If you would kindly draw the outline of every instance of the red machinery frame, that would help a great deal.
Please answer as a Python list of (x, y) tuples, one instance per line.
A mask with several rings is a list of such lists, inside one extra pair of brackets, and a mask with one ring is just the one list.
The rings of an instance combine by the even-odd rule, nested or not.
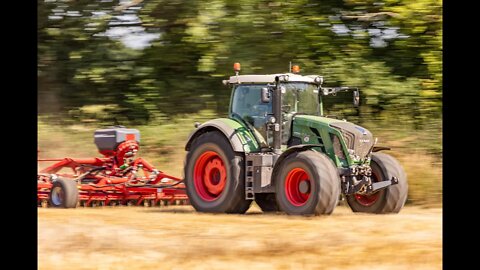
[[(51, 190), (53, 181), (58, 177), (68, 178), (77, 181), (77, 186), (79, 193), (79, 204), (85, 206), (110, 205), (139, 205), (150, 206), (161, 205), (162, 200), (164, 205), (173, 204), (189, 204), (182, 179), (167, 174), (157, 170), (148, 162), (142, 158), (137, 158), (128, 162), (124, 157), (124, 150), (111, 153), (103, 153), (108, 157), (100, 158), (72, 158), (50, 159), (38, 159), (39, 162), (55, 162), (54, 164), (39, 171), (37, 178), (37, 198), (38, 204), (45, 208), (48, 204), (49, 194)], [(117, 149), (124, 149), (126, 144), (132, 149), (138, 149), (138, 145), (132, 145), (132, 141), (125, 141)], [(142, 178), (137, 175), (139, 171), (143, 172)], [(65, 169), (71, 169), (71, 172), (63, 172)], [(125, 162), (118, 163), (119, 157)]]

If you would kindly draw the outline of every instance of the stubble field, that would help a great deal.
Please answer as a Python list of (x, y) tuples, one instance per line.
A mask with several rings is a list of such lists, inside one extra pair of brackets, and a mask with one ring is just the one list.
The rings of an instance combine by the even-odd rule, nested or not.
[(344, 206), (337, 207), (332, 215), (316, 217), (294, 217), (281, 214), (264, 214), (254, 204), (245, 215), (206, 214), (195, 212), (191, 206), (173, 206), (153, 208), (132, 207), (59, 209), (38, 209), (38, 269), (248, 269), (442, 269), (442, 208), (423, 208), (407, 206), (397, 215), (382, 215), (356, 214)]

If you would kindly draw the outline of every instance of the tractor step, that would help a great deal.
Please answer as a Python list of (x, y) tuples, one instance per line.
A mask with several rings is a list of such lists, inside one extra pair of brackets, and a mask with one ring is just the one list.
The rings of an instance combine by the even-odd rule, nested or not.
[(253, 200), (255, 199), (254, 188), (254, 167), (252, 162), (247, 159), (246, 173), (245, 186), (245, 199), (248, 200)]

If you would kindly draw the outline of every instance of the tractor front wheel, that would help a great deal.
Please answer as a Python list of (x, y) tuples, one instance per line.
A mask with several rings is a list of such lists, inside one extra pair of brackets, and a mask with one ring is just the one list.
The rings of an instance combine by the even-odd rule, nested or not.
[(390, 186), (375, 193), (369, 195), (355, 194), (347, 196), (347, 201), (349, 205), (354, 212), (360, 212), (381, 214), (388, 213), (398, 213), (403, 207), (407, 199), (408, 187), (406, 174), (398, 161), (390, 155), (382, 153), (373, 153), (371, 158), (372, 182), (391, 180), (393, 176), (398, 178), (398, 184)]
[(336, 168), (333, 162), (324, 154), (311, 150), (293, 153), (281, 162), (275, 183), (277, 203), (280, 209), (290, 215), (314, 215), (331, 214), (338, 202), (340, 191), (340, 179)]
[(192, 142), (191, 149), (186, 156), (185, 175), (185, 179), (186, 191), (191, 204), (197, 211), (202, 212), (233, 213), (244, 213), (250, 208), (251, 200), (245, 200), (244, 171), (244, 160), (243, 156), (234, 152), (230, 144), (223, 134), (214, 131), (202, 134)]

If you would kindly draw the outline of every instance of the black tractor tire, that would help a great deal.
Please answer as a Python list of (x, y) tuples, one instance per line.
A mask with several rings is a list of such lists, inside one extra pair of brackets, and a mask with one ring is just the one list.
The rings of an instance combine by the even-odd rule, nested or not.
[(49, 196), (49, 203), (52, 207), (59, 208), (76, 208), (79, 196), (76, 180), (75, 182), (73, 179), (61, 178), (59, 177), (53, 181), (51, 190)]
[[(329, 157), (322, 153), (311, 150), (292, 153), (281, 162), (278, 173), (275, 180), (276, 198), (280, 210), (290, 215), (327, 215), (332, 213), (338, 203), (339, 196), (341, 191), (339, 174), (336, 167), (333, 162)], [(308, 181), (308, 185), (303, 184), (303, 190), (308, 192), (302, 192), (301, 182)], [(309, 194), (306, 199), (304, 194)]]
[(271, 212), (278, 212), (279, 208), (276, 200), (275, 193), (259, 193), (255, 194), (255, 201), (262, 211), (266, 213)]
[(372, 178), (373, 181), (382, 181), (391, 180), (393, 176), (398, 178), (398, 184), (390, 186), (373, 194), (369, 198), (373, 198), (365, 202), (365, 196), (361, 197), (355, 196), (355, 194), (346, 196), (347, 202), (354, 213), (355, 212), (359, 212), (380, 214), (397, 213), (402, 209), (407, 199), (408, 191), (408, 186), (406, 173), (398, 161), (393, 157), (384, 153), (373, 153), (371, 158)]
[[(202, 134), (193, 141), (190, 150), (187, 154), (184, 170), (186, 191), (192, 206), (199, 212), (224, 213), (230, 213), (243, 214), (248, 210), (252, 201), (250, 200), (245, 200), (244, 159), (243, 154), (239, 154), (234, 152), (232, 147), (224, 135), (217, 131), (207, 132)], [(213, 169), (209, 169), (207, 174), (207, 167), (213, 166)], [(211, 194), (212, 186), (216, 189)], [(223, 184), (222, 188), (217, 188)]]

